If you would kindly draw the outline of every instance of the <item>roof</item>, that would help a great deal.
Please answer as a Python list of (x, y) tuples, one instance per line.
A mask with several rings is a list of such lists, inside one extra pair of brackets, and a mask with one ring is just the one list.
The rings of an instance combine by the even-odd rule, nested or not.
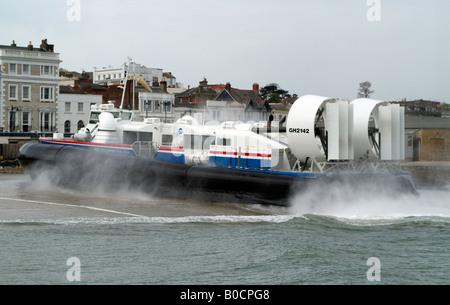
[(0, 45), (0, 49), (16, 50), (27, 51), (41, 52), (48, 53), (54, 53), (54, 52), (42, 50), (43, 49), (33, 47), (33, 49), (31, 50), (28, 49), (28, 47), (13, 46), (9, 45)]
[(410, 129), (450, 129), (450, 119), (445, 117), (441, 117), (419, 116), (405, 116), (405, 128)]
[(171, 73), (172, 72), (164, 72), (163, 75), (163, 77), (168, 78), (176, 79), (175, 78)]
[(245, 104), (246, 108), (250, 107), (256, 109), (263, 109), (264, 106), (269, 107), (265, 100), (261, 98), (261, 97), (257, 91), (249, 90), (243, 90), (231, 88), (230, 93), (227, 89), (223, 89), (218, 95), (215, 100), (218, 101), (235, 101), (242, 104)]

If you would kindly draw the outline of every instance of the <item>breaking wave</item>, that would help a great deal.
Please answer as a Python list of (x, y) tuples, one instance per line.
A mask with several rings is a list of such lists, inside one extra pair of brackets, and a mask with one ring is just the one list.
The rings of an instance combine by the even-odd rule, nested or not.
[(76, 225), (80, 224), (85, 225), (100, 225), (123, 224), (172, 224), (195, 223), (227, 224), (244, 223), (280, 223), (287, 222), (299, 216), (292, 215), (269, 215), (247, 216), (220, 215), (218, 216), (194, 216), (172, 217), (104, 217), (102, 218), (88, 217), (57, 219), (28, 219), (4, 220), (0, 221), (0, 224), (23, 225)]

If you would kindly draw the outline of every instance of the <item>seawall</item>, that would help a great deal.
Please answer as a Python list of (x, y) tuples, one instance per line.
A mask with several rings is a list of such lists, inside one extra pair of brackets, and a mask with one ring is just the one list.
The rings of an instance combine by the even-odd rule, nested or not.
[(416, 161), (412, 162), (402, 162), (400, 165), (401, 169), (405, 171), (410, 172), (412, 176), (415, 180), (418, 188), (436, 188), (440, 189), (443, 188), (450, 189), (450, 161)]

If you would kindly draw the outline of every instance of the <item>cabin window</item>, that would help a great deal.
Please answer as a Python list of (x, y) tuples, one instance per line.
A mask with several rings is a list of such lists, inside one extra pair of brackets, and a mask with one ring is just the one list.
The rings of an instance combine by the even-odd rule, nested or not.
[(136, 142), (152, 142), (153, 138), (153, 133), (151, 132), (146, 132), (128, 131), (124, 131), (123, 134), (123, 140), (124, 144), (126, 144), (130, 145)]
[(210, 145), (214, 145), (215, 141), (215, 137), (214, 136), (206, 135), (185, 135), (184, 140), (184, 147), (188, 149), (209, 149)]
[(217, 141), (217, 145), (226, 146), (231, 146), (231, 139), (229, 138), (218, 138)]
[(203, 136), (203, 148), (205, 149), (209, 149), (211, 145), (215, 145), (216, 138), (214, 137), (216, 136)]
[(121, 119), (124, 120), (131, 120), (132, 113), (130, 112), (121, 112)]
[(133, 131), (124, 131), (123, 134), (123, 143), (129, 145), (134, 143), (137, 142), (137, 132)]
[(153, 133), (151, 132), (138, 132), (138, 141), (141, 141), (152, 142), (153, 138)]
[(99, 118), (100, 112), (91, 112), (89, 123), (91, 124), (95, 124), (99, 122)]
[(163, 134), (162, 137), (162, 145), (171, 145), (173, 138), (173, 136), (169, 134)]

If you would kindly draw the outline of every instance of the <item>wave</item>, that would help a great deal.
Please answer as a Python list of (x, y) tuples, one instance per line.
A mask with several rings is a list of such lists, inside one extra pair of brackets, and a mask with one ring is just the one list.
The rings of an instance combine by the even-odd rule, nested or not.
[(311, 190), (297, 195), (293, 197), (289, 213), (297, 215), (315, 214), (357, 221), (385, 220), (402, 219), (409, 217), (423, 217), (450, 218), (450, 192), (445, 190), (420, 190), (420, 196), (404, 195), (392, 196), (383, 194), (382, 188), (376, 196), (366, 194), (357, 190), (327, 189), (320, 192), (316, 190)]
[(290, 215), (269, 215), (247, 216), (220, 215), (218, 216), (194, 216), (172, 217), (105, 217), (101, 218), (89, 217), (54, 219), (31, 219), (1, 220), (0, 224), (19, 225), (76, 225), (80, 224), (87, 225), (100, 225), (123, 224), (172, 224), (195, 223), (227, 224), (244, 223), (283, 223), (302, 216)]
[(312, 222), (312, 223), (326, 226), (335, 227), (349, 226), (356, 227), (365, 227), (388, 226), (403, 226), (412, 225), (416, 226), (441, 225), (447, 226), (450, 225), (450, 216), (409, 216), (399, 217), (395, 216), (387, 217), (370, 217), (364, 218), (352, 217), (350, 218), (316, 214), (307, 214), (302, 216), (304, 220)]

